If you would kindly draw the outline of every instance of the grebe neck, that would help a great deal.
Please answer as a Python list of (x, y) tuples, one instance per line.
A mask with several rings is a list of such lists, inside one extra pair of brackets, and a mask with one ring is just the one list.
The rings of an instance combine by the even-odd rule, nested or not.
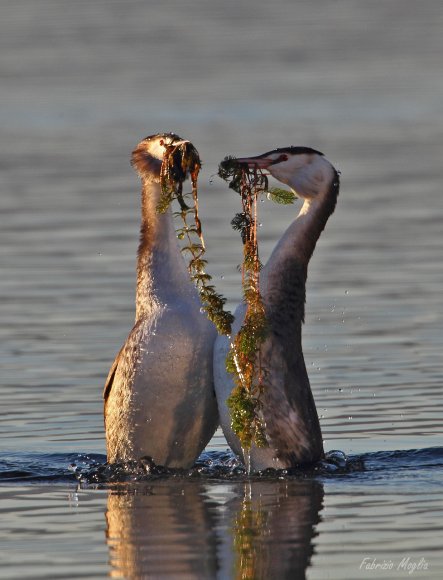
[(137, 268), (136, 311), (136, 320), (151, 312), (161, 304), (165, 304), (178, 296), (190, 296), (193, 288), (179, 247), (173, 221), (172, 213), (170, 208), (163, 214), (157, 213), (157, 206), (161, 193), (160, 183), (143, 179), (142, 184), (142, 213)]

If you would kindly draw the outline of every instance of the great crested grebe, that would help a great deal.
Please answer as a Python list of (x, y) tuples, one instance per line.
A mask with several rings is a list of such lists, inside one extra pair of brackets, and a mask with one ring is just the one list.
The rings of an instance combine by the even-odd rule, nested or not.
[(177, 468), (190, 468), (211, 438), (218, 424), (218, 415), (213, 383), (213, 346), (217, 332), (202, 310), (199, 295), (191, 280), (179, 248), (170, 208), (164, 215), (156, 211), (161, 193), (160, 172), (165, 147), (183, 142), (177, 135), (170, 133), (150, 136), (140, 142), (132, 154), (132, 164), (140, 176), (142, 185), (141, 238), (138, 252), (135, 325), (111, 367), (104, 390), (104, 409), (108, 462), (136, 460), (149, 455), (156, 464)]
[[(339, 190), (339, 177), (337, 172), (320, 152), (304, 147), (289, 147), (277, 149), (256, 157), (237, 159), (238, 163), (268, 171), (274, 178), (290, 187), (304, 202), (299, 214), (280, 239), (260, 276), (260, 286), (269, 325), (269, 333), (261, 348), (261, 363), (266, 372), (266, 387), (262, 396), (262, 416), (269, 447), (259, 448), (253, 444), (246, 458), (239, 440), (231, 428), (231, 420), (226, 401), (234, 386), (232, 376), (225, 370), (225, 360), (231, 342), (226, 336), (219, 336), (216, 340), (214, 351), (214, 375), (221, 425), (228, 442), (234, 452), (248, 464), (252, 472), (268, 468), (287, 468), (314, 462), (322, 458), (324, 453), (321, 430), (302, 352), (301, 328), (304, 321), (305, 289), (308, 265), (318, 239), (335, 207)], [(243, 302), (236, 309), (232, 337), (239, 331), (245, 315), (246, 306)]]

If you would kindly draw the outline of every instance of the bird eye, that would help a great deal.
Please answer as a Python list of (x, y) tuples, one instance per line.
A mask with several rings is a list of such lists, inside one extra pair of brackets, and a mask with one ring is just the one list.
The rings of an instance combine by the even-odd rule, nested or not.
[(278, 158), (273, 160), (269, 165), (276, 165), (277, 163), (281, 163), (282, 161), (286, 161), (289, 159), (289, 155), (286, 155), (286, 153), (283, 153), (277, 157)]
[(274, 165), (284, 161), (287, 161), (289, 157), (285, 154), (281, 154), (273, 161), (272, 161), (271, 165)]

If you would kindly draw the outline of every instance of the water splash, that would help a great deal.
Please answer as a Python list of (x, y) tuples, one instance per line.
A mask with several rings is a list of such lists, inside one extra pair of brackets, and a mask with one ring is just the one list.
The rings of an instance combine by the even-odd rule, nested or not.
[(380, 480), (384, 481), (400, 475), (404, 479), (416, 478), (432, 471), (432, 478), (441, 478), (443, 470), (443, 448), (435, 447), (426, 449), (375, 452), (349, 456), (338, 450), (329, 451), (323, 460), (313, 465), (284, 469), (267, 469), (260, 472), (252, 473), (249, 464), (246, 468), (230, 450), (204, 452), (191, 469), (170, 469), (157, 465), (148, 457), (135, 461), (112, 464), (106, 463), (106, 456), (99, 454), (76, 454), (0, 453), (0, 484), (40, 484), (44, 483), (59, 484), (73, 483), (88, 486), (106, 487), (114, 484), (147, 482), (159, 479), (185, 479), (243, 481), (289, 479), (309, 479), (339, 477), (359, 477), (360, 482), (365, 480), (370, 484)]
[(251, 474), (251, 465), (250, 452), (250, 448), (243, 448), (242, 446), (242, 452), (246, 469), (246, 472), (249, 477)]

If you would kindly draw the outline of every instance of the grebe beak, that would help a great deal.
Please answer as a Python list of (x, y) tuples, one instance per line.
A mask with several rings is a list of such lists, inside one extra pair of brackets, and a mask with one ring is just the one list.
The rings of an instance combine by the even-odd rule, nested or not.
[(250, 168), (267, 169), (271, 166), (284, 161), (288, 161), (288, 156), (285, 152), (276, 157), (272, 158), (273, 157), (259, 156), (253, 157), (237, 158), (236, 161), (240, 164), (246, 164)]
[(246, 165), (250, 168), (266, 169), (276, 161), (270, 158), (263, 157), (257, 156), (259, 157), (253, 157), (237, 158), (236, 161), (240, 164)]

